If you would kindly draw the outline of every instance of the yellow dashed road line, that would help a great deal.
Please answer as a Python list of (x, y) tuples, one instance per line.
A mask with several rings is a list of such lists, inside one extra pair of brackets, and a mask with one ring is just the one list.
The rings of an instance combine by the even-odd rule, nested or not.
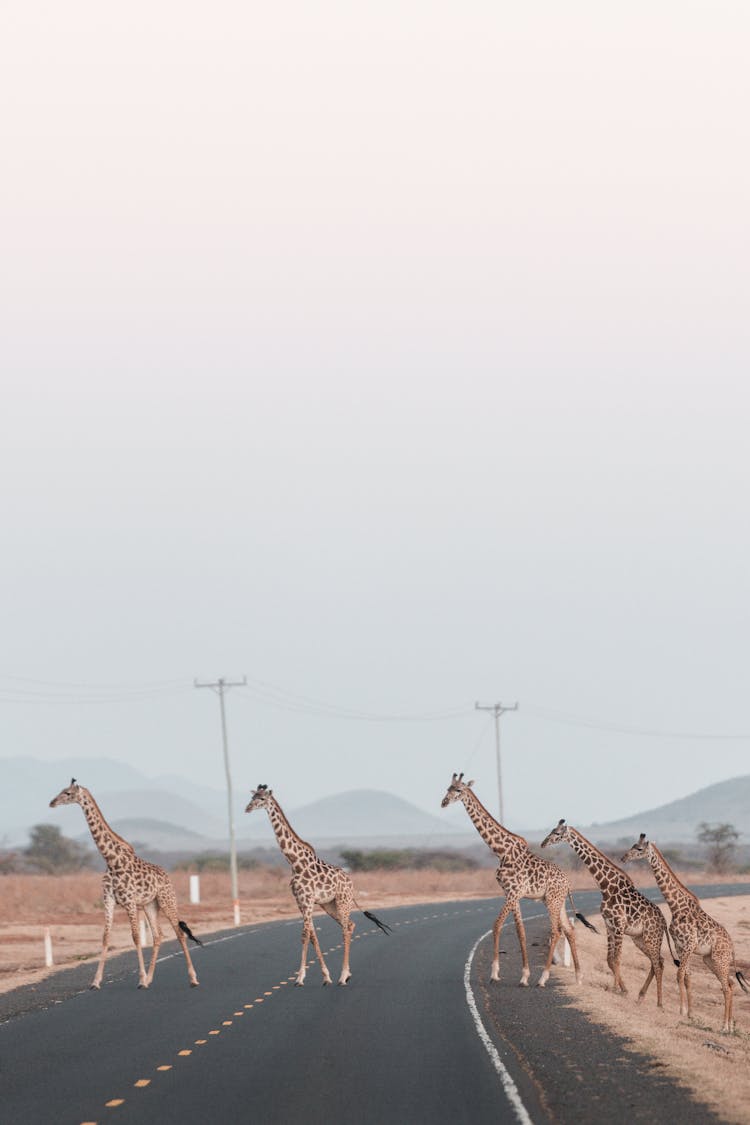
[[(240, 1010), (233, 1013), (237, 1017), (243, 1016), (245, 1012), (253, 1009), (254, 1005), (264, 1003), (266, 997), (272, 997), (274, 991), (278, 991), (292, 981), (296, 981), (297, 973), (293, 973), (286, 979), (281, 981), (252, 1002), (244, 1004), (244, 1011)], [(425, 921), (440, 917), (439, 915), (433, 915), (393, 922), (394, 927)], [(117, 1098), (109, 1100), (105, 1104), (106, 1108), (115, 1108), (124, 1104), (126, 1099)], [(152, 1079), (139, 1079), (134, 1082), (134, 1088), (146, 1088), (152, 1083)], [(378, 929), (374, 928), (354, 936), (354, 941), (365, 936), (378, 934)], [(172, 1064), (163, 1064), (156, 1067), (157, 1072), (167, 1072), (172, 1070)], [(192, 1049), (184, 1049), (177, 1052), (179, 1057), (189, 1057), (192, 1053)], [(343, 942), (326, 951), (325, 956), (343, 948)], [(220, 1036), (221, 1029), (213, 1029), (208, 1032), (209, 1036)], [(207, 1045), (208, 1039), (196, 1039), (194, 1045)], [(221, 1027), (232, 1027), (233, 1020), (224, 1020)], [(309, 969), (315, 966), (317, 962), (314, 958), (306, 964)], [(91, 1122), (82, 1122), (81, 1125), (98, 1125), (97, 1121)], [(454, 915), (470, 911), (453, 911)], [(483, 910), (479, 906), (476, 911)], [(448, 917), (447, 913), (441, 917)]]

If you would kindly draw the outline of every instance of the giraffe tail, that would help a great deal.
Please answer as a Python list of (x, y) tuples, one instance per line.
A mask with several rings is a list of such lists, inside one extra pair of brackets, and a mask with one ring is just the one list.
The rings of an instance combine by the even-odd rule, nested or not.
[(188, 926), (184, 921), (180, 920), (178, 924), (181, 931), (185, 933), (190, 940), (199, 946), (203, 946), (203, 942), (194, 935)]
[(588, 921), (588, 919), (580, 912), (576, 911), (575, 905), (572, 893), (569, 889), (568, 894), (568, 898), (575, 916), (581, 922), (589, 929), (598, 934), (598, 931), (594, 925)]
[(678, 968), (680, 967), (680, 960), (676, 958), (674, 950), (671, 942), (670, 935), (668, 927), (665, 927), (665, 934), (667, 941), (668, 946), (675, 966)]
[(366, 910), (363, 910), (364, 916), (374, 923), (379, 929), (387, 935), (392, 932), (391, 927), (377, 918), (374, 914)]
[(735, 973), (736, 978), (741, 988), (747, 993), (750, 989), (748, 986), (746, 979), (741, 971), (737, 970)]

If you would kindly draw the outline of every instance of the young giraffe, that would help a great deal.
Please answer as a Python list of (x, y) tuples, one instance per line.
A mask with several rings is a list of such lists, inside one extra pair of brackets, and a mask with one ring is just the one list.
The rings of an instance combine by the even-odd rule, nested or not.
[[(513, 913), (522, 956), (523, 967), (520, 985), (527, 986), (530, 974), (525, 935), (519, 899), (527, 898), (544, 901), (550, 917), (550, 935), (547, 962), (538, 982), (538, 987), (544, 987), (549, 977), (554, 953), (562, 931), (570, 945), (577, 983), (582, 979), (573, 929), (569, 926), (565, 910), (566, 897), (572, 898), (568, 877), (559, 866), (532, 853), (525, 838), (508, 831), (488, 813), (473, 791), (473, 781), (462, 782), (463, 774), (454, 774), (441, 804), (443, 808), (456, 801), (461, 801), (479, 833), (501, 862), (495, 876), (507, 900), (493, 926), (493, 957), (490, 980), (500, 981), (499, 949), (500, 933), (509, 913)], [(590, 928), (595, 928), (579, 913), (579, 918)]]
[[(320, 859), (311, 845), (303, 840), (295, 833), (272, 791), (265, 785), (258, 785), (245, 811), (250, 812), (257, 809), (266, 809), (281, 850), (292, 867), (293, 873), (290, 885), (303, 919), (301, 964), (295, 983), (298, 987), (305, 984), (308, 945), (311, 939), (322, 971), (324, 985), (332, 984), (331, 977), (324, 959), (312, 919), (315, 906), (319, 905), (341, 926), (344, 942), (343, 963), (338, 983), (345, 986), (351, 977), (349, 960), (352, 934), (355, 926), (349, 917), (353, 908), (361, 909), (355, 901), (352, 880), (341, 868)], [(364, 915), (386, 933), (390, 933), (390, 928), (365, 909)]]
[(650, 863), (658, 886), (671, 911), (672, 918), (669, 929), (679, 961), (677, 976), (680, 1000), (680, 1015), (692, 1016), (692, 995), (688, 963), (693, 952), (699, 954), (718, 979), (724, 996), (724, 1020), (722, 1032), (732, 1031), (732, 981), (730, 973), (733, 966), (738, 983), (745, 991), (749, 991), (743, 974), (737, 970), (732, 940), (727, 930), (702, 908), (697, 897), (682, 884), (657, 847), (642, 833), (636, 843), (623, 855), (621, 862), (627, 863), (633, 860), (646, 860)]
[(662, 944), (666, 931), (666, 921), (659, 907), (647, 899), (635, 886), (631, 878), (575, 829), (561, 819), (556, 828), (551, 831), (542, 843), (542, 848), (566, 841), (585, 863), (594, 877), (602, 893), (601, 914), (607, 928), (608, 942), (607, 963), (613, 973), (615, 988), (626, 994), (627, 989), (622, 979), (620, 965), (623, 937), (630, 936), (638, 949), (649, 958), (651, 965), (648, 975), (639, 993), (638, 1002), (642, 1002), (654, 976), (657, 984), (657, 1007), (662, 1008), (662, 989), (663, 959), (661, 953)]
[[(71, 784), (50, 801), (50, 807), (78, 803), (82, 808), (95, 843), (108, 866), (103, 878), (103, 896), (105, 916), (102, 950), (91, 989), (100, 989), (107, 955), (115, 905), (124, 907), (128, 915), (139, 964), (139, 988), (148, 988), (152, 982), (162, 935), (158, 917), (160, 909), (164, 911), (181, 945), (186, 960), (191, 988), (199, 984), (189, 953), (185, 935), (198, 945), (203, 945), (192, 933), (187, 924), (178, 918), (175, 891), (165, 869), (136, 856), (132, 846), (110, 828), (90, 792), (72, 779)], [(149, 970), (145, 971), (138, 921), (139, 908), (146, 915), (152, 935), (153, 945)]]

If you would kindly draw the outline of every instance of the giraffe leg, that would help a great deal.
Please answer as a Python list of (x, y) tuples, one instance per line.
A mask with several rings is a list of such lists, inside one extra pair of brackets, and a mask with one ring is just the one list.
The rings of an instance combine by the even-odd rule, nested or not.
[(151, 958), (147, 974), (147, 982), (148, 986), (152, 983), (159, 950), (163, 940), (163, 936), (159, 922), (159, 907), (157, 901), (153, 901), (144, 905), (144, 913), (148, 922), (152, 937), (152, 951)]
[(139, 968), (139, 988), (148, 988), (149, 984), (146, 974), (140, 937), (140, 930), (138, 918), (138, 909), (132, 902), (125, 907), (127, 912), (131, 927), (131, 934), (136, 950)]
[(344, 915), (342, 911), (341, 923), (344, 942), (344, 952), (341, 973), (339, 980), (339, 985), (346, 985), (351, 977), (350, 965), (349, 961), (350, 957), (350, 949), (352, 937), (355, 926), (354, 922), (349, 918), (348, 914)]
[(304, 985), (307, 967), (307, 956), (310, 940), (313, 946), (320, 965), (323, 976), (323, 984), (328, 985), (332, 983), (329, 971), (325, 962), (313, 922), (314, 901), (307, 901), (300, 896), (297, 901), (303, 916), (302, 945), (302, 951), (300, 967), (295, 984), (299, 986)]
[(685, 944), (682, 948), (677, 950), (679, 957), (679, 965), (677, 973), (677, 979), (680, 1003), (680, 1015), (691, 1018), (692, 1012), (692, 995), (688, 980), (689, 976), (688, 971), (688, 966), (690, 957), (693, 951), (693, 947)]
[(505, 903), (493, 926), (493, 958), (490, 981), (500, 981), (499, 950), (499, 943), (501, 930), (508, 915), (512, 911), (512, 906), (506, 899)]
[(341, 972), (338, 985), (346, 985), (351, 978), (350, 963), (350, 947), (355, 924), (350, 918), (351, 906), (337, 900), (320, 904), (328, 915), (340, 925), (342, 930), (344, 951)]
[(632, 939), (637, 948), (650, 959), (650, 968), (645, 981), (638, 994), (637, 1003), (641, 1003), (645, 997), (652, 981), (655, 976), (657, 983), (657, 1007), (662, 1008), (662, 989), (663, 959), (660, 952), (661, 940), (658, 945), (654, 940), (649, 941), (644, 937), (633, 937)]
[(714, 955), (708, 955), (703, 958), (705, 964), (716, 976), (719, 981), (722, 990), (724, 1001), (724, 1017), (723, 1024), (721, 1029), (722, 1033), (731, 1033), (733, 1029), (732, 1018), (733, 999), (732, 982), (729, 971), (730, 965), (722, 957), (721, 961), (717, 961)]
[(574, 930), (574, 926), (568, 923), (567, 916), (563, 905), (561, 916), (561, 926), (564, 935), (570, 947), (574, 968), (576, 983), (581, 984), (583, 977), (580, 966)]
[[(319, 962), (323, 976), (323, 986), (330, 985), (332, 981), (330, 974), (323, 956), (319, 941), (318, 936), (311, 918), (309, 925), (309, 935), (314, 947), (315, 952)], [(346, 947), (346, 934), (345, 936), (345, 949)]]
[(115, 904), (115, 900), (113, 894), (105, 882), (104, 891), (104, 902), (105, 922), (102, 943), (102, 949), (94, 979), (90, 987), (92, 989), (100, 990), (109, 945), (109, 941), (113, 920)]
[[(180, 944), (187, 966), (190, 987), (198, 987), (199, 983), (188, 948), (186, 935), (180, 927), (174, 890), (171, 885), (161, 889), (157, 895), (157, 907), (162, 909), (171, 925)], [(156, 959), (154, 954), (152, 963), (154, 967)]]
[(530, 969), (527, 952), (526, 937), (521, 912), (520, 904), (516, 901), (513, 907), (513, 914), (522, 956), (522, 975), (518, 985), (527, 987), (530, 974)]
[(620, 968), (620, 964), (623, 940), (623, 936), (620, 932), (608, 930), (608, 945), (607, 962), (609, 967), (613, 974), (614, 980), (614, 991), (620, 991), (626, 995), (627, 989), (622, 979)]
[(687, 1005), (687, 1013), (688, 1019), (692, 1018), (692, 999), (691, 976), (687, 970), (684, 975), (684, 981)]
[(550, 931), (548, 953), (547, 960), (543, 971), (537, 983), (539, 987), (545, 987), (550, 974), (550, 970), (555, 952), (561, 933), (561, 929), (560, 912), (564, 905), (561, 907), (557, 899), (547, 903), (548, 912), (550, 919)]
[(300, 987), (304, 985), (305, 981), (307, 965), (307, 956), (310, 938), (310, 930), (312, 923), (303, 918), (302, 934), (301, 939), (302, 943), (300, 967), (296, 978), (295, 985)]
[(544, 987), (549, 979), (550, 969), (554, 959), (556, 949), (562, 932), (570, 947), (575, 973), (576, 983), (581, 983), (582, 979), (574, 932), (568, 922), (565, 910), (565, 901), (564, 897), (558, 911), (556, 900), (548, 907), (551, 925), (549, 951), (545, 968), (538, 982), (538, 987)]

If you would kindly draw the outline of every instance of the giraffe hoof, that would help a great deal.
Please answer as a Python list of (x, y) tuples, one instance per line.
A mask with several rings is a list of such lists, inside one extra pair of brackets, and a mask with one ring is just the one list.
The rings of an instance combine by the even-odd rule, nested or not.
[(95, 982), (90, 985), (90, 990), (94, 990), (98, 991), (101, 990), (101, 985)]
[(190, 982), (190, 986), (191, 988), (195, 988), (199, 987), (199, 982), (200, 981), (196, 980)]

